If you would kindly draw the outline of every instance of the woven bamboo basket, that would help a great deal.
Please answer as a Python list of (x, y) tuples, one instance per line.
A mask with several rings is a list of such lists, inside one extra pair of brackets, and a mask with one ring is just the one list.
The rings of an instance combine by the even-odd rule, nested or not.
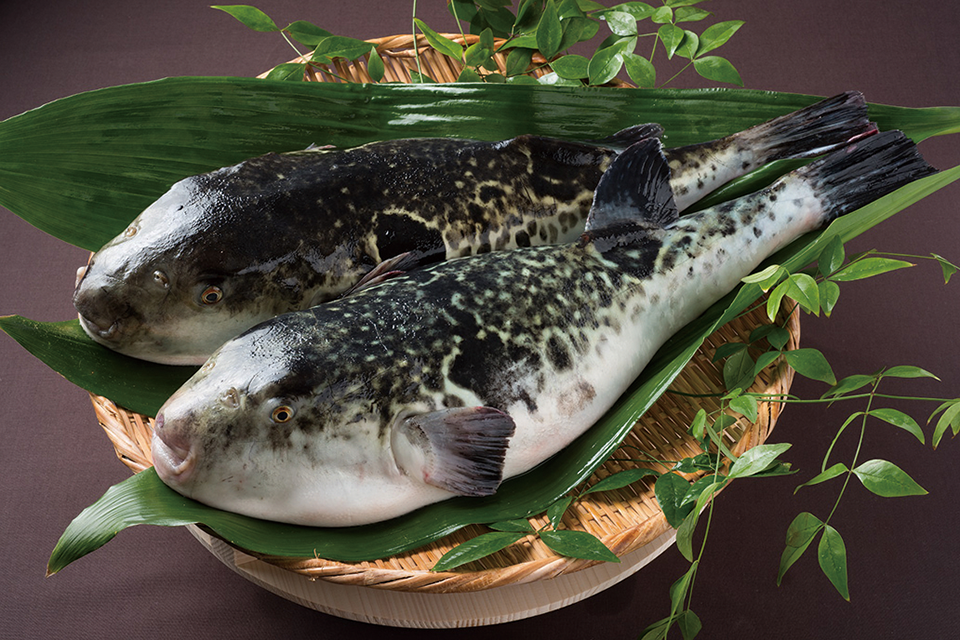
[[(423, 547), (402, 554), (369, 562), (347, 563), (313, 557), (297, 558), (259, 555), (235, 549), (237, 555), (307, 579), (390, 591), (424, 594), (466, 594), (542, 581), (583, 571), (599, 563), (558, 556), (532, 535), (500, 552), (454, 571), (433, 573), (430, 569), (449, 549), (486, 531), (483, 526), (470, 526)], [(722, 390), (722, 369), (711, 359), (718, 346), (733, 341), (747, 341), (750, 331), (767, 320), (763, 309), (759, 309), (724, 326), (708, 338), (671, 387), (633, 427), (618, 451), (587, 480), (588, 485), (619, 471), (642, 465), (633, 462), (641, 451), (655, 459), (672, 462), (700, 452), (699, 446), (686, 430), (700, 408), (710, 412), (720, 409), (717, 397), (692, 397)], [(621, 559), (656, 545), (655, 555), (672, 543), (671, 530), (656, 501), (652, 480), (643, 480), (624, 489), (588, 495), (574, 503), (563, 518), (562, 528), (592, 532)], [(136, 473), (152, 466), (150, 444), (153, 419), (123, 409), (104, 397), (92, 395), (96, 415), (122, 462)], [(415, 53), (412, 36), (395, 36), (368, 41), (377, 47), (385, 66), (385, 81), (410, 82), (409, 72), (418, 68), (437, 81), (454, 81), (460, 73), (459, 64), (431, 49), (422, 37), (417, 41)], [(767, 440), (780, 413), (783, 403), (761, 402), (758, 422), (751, 423), (742, 417), (723, 434), (735, 456)], [(361, 82), (370, 80), (362, 58), (358, 63), (308, 66), (306, 76), (310, 81)], [(750, 391), (776, 396), (788, 394), (794, 371), (780, 359), (761, 372)], [(790, 335), (787, 349), (798, 348), (800, 331), (798, 313), (780, 314)], [(194, 534), (211, 549), (216, 544), (223, 560), (232, 548), (226, 543), (194, 529)], [(459, 624), (409, 624), (367, 616), (345, 616), (357, 619), (404, 626), (463, 626)], [(535, 59), (528, 73), (539, 76), (549, 71), (543, 59)], [(546, 524), (545, 515), (529, 519), (535, 530)], [(325, 607), (282, 593), (289, 598), (321, 610)], [(557, 606), (569, 604), (579, 598), (573, 595)], [(504, 58), (498, 54), (497, 63), (504, 72)], [(631, 572), (646, 563), (633, 562)], [(476, 40), (476, 36), (466, 36), (467, 45)], [(463, 41), (460, 35), (450, 35), (451, 40)], [(671, 464), (663, 463), (660, 470), (665, 471)]]

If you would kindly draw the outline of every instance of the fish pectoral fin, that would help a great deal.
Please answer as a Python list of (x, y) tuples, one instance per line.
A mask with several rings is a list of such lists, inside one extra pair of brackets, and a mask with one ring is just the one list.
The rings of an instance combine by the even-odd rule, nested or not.
[(635, 222), (665, 227), (680, 219), (670, 182), (671, 173), (659, 139), (648, 138), (632, 145), (616, 157), (602, 176), (595, 191), (593, 203), (586, 222), (586, 230), (591, 231), (626, 222)]
[(421, 474), (425, 483), (462, 496), (486, 496), (494, 494), (502, 481), (503, 462), (508, 443), (515, 431), (515, 423), (508, 414), (493, 408), (481, 406), (445, 409), (426, 414), (410, 416), (401, 420), (392, 434), (392, 445), (396, 461), (401, 470), (414, 477)]
[(380, 262), (368, 272), (354, 285), (343, 293), (340, 297), (346, 297), (359, 291), (379, 284), (391, 278), (404, 273), (416, 267), (419, 262), (419, 256), (413, 252), (406, 252)]

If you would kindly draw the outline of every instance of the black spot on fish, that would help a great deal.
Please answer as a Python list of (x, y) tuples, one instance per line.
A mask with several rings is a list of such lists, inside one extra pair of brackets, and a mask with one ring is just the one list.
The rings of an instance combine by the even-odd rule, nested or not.
[(763, 233), (759, 226), (754, 226), (753, 229), (753, 233), (756, 238), (760, 238)]
[(572, 364), (569, 352), (556, 336), (551, 336), (547, 342), (546, 354), (548, 359), (555, 368), (560, 371), (568, 369)]
[(515, 238), (515, 242), (517, 247), (530, 247), (530, 238), (528, 233), (524, 230), (516, 231)]
[(488, 185), (480, 187), (478, 194), (479, 199), (485, 204), (487, 204), (503, 195), (503, 190), (500, 188)]

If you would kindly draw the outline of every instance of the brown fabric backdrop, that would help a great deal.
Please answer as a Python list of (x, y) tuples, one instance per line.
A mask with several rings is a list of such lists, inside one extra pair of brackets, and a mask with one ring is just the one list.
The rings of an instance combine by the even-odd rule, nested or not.
[[(140, 527), (122, 533), (104, 548), (47, 580), (43, 571), (50, 551), (69, 521), (113, 484), (129, 477), (97, 426), (86, 394), (53, 373), (5, 336), (0, 336), (0, 637), (23, 639), (80, 638), (248, 637), (483, 637), (632, 638), (668, 611), (668, 586), (686, 570), (687, 564), (673, 548), (624, 583), (560, 611), (494, 628), (429, 632), (390, 629), (342, 620), (301, 608), (254, 586), (226, 569), (182, 530)], [(709, 545), (696, 585), (694, 605), (709, 638), (954, 637), (960, 618), (954, 600), (960, 589), (957, 555), (959, 442), (947, 440), (935, 453), (902, 431), (877, 425), (869, 431), (862, 458), (887, 458), (899, 464), (931, 492), (923, 498), (880, 499), (851, 484), (833, 521), (847, 543), (852, 603), (843, 602), (821, 574), (811, 553), (796, 565), (779, 589), (774, 582), (787, 524), (801, 510), (826, 515), (838, 490), (833, 484), (792, 495), (794, 485), (813, 476), (830, 437), (850, 410), (791, 405), (778, 425), (773, 439), (794, 442), (789, 456), (801, 473), (794, 478), (738, 483), (720, 498)], [(199, 0), (116, 0), (17, 2), (0, 3), (0, 119), (64, 96), (100, 87), (181, 75), (254, 75), (292, 56), (278, 35), (254, 33)], [(735, 62), (749, 88), (831, 95), (847, 89), (861, 89), (870, 101), (908, 106), (960, 105), (958, 34), (960, 4), (945, 1), (890, 5), (868, 0), (809, 0), (789, 3), (764, 0), (726, 0), (705, 5), (723, 19), (746, 18), (745, 27), (718, 53)], [(943, 383), (903, 383), (898, 390), (919, 395), (960, 396), (957, 332), (960, 280), (944, 287), (937, 265), (924, 263), (913, 269), (845, 287), (833, 319), (804, 318), (802, 344), (821, 349), (841, 376), (898, 364), (916, 364), (939, 374)], [(74, 317), (70, 299), (75, 269), (85, 261), (85, 252), (49, 238), (4, 209), (0, 214), (0, 313), (57, 321)], [(960, 186), (953, 184), (850, 244), (848, 253), (869, 248), (906, 253), (938, 253), (960, 262)], [(282, 24), (305, 18), (339, 34), (363, 38), (406, 32), (410, 25), (410, 2), (308, 2), (260, 0), (257, 5)], [(942, 169), (960, 164), (960, 139), (956, 136), (927, 141), (920, 147), (931, 162)], [(421, 0), (418, 14), (433, 26), (450, 25), (441, 0)], [(820, 395), (823, 385), (799, 381), (794, 388), (803, 398)], [(924, 420), (932, 407), (911, 403), (892, 403)], [(844, 439), (837, 459), (849, 459), (854, 443)], [(696, 86), (701, 81), (689, 71), (676, 86)]]

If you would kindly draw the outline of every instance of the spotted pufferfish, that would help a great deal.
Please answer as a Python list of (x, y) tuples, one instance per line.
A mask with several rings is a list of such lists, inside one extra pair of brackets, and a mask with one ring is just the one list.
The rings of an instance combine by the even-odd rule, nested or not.
[(347, 526), (382, 521), (453, 496), (486, 496), (495, 493), (503, 479), (519, 475), (548, 459), (594, 425), (631, 384), (666, 340), (732, 289), (764, 259), (793, 240), (916, 179), (934, 172), (903, 133), (891, 131), (868, 136), (789, 173), (760, 191), (684, 217), (678, 216), (669, 164), (656, 138), (638, 142), (617, 156), (599, 180), (584, 234), (574, 242), (461, 257), (397, 275), (346, 297), (310, 309), (281, 314), (226, 342), (158, 411), (152, 443), (154, 464), (161, 480), (180, 493), (217, 508), (271, 520), (318, 526)]
[[(263, 156), (212, 172), (183, 179), (141, 213), (124, 231), (99, 250), (79, 273), (73, 300), (83, 328), (94, 341), (129, 356), (166, 364), (200, 364), (226, 340), (275, 315), (324, 303), (394, 272), (451, 258), (491, 251), (574, 241), (583, 231), (596, 186), (623, 146), (661, 133), (659, 125), (637, 125), (594, 145), (526, 135), (496, 143), (449, 139), (409, 139), (373, 143), (347, 150), (318, 148)], [(666, 150), (676, 206), (681, 212), (721, 185), (773, 160), (814, 155), (873, 131), (862, 95), (851, 91), (713, 142)]]

